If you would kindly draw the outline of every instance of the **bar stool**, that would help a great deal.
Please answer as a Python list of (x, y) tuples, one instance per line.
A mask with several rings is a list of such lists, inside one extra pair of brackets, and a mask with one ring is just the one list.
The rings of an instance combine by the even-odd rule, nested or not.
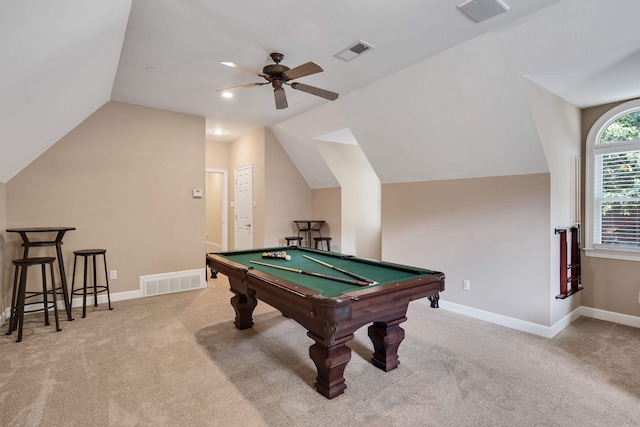
[[(106, 249), (86, 249), (74, 251), (74, 261), (72, 282), (72, 286), (70, 296), (71, 300), (69, 305), (72, 306), (73, 295), (79, 295), (81, 292), (83, 296), (83, 312), (82, 317), (86, 318), (86, 301), (87, 293), (93, 295), (94, 303), (94, 307), (98, 307), (98, 293), (107, 292), (109, 310), (112, 310), (110, 299), (107, 264), (106, 261)], [(76, 262), (79, 256), (84, 258), (84, 275), (83, 288), (74, 290), (76, 271)], [(96, 255), (102, 255), (104, 260), (105, 280), (105, 285), (97, 285)], [(93, 284), (91, 285), (92, 289), (87, 290), (88, 262), (88, 257), (91, 257), (93, 262)]]
[(322, 251), (322, 243), (326, 243), (326, 251), (330, 251), (330, 243), (332, 238), (330, 237), (314, 237), (315, 245), (315, 249), (321, 249)]
[(285, 239), (287, 242), (287, 246), (292, 246), (291, 242), (293, 241), (295, 244), (295, 246), (300, 246), (303, 239), (303, 237), (297, 236), (287, 236), (289, 237), (285, 237)]
[[(50, 325), (48, 311), (52, 307), (54, 312), (56, 327), (56, 331), (60, 331), (56, 299), (53, 266), (55, 259), (54, 257), (39, 257), (37, 258), (27, 258), (17, 259), (12, 261), (15, 266), (14, 282), (10, 315), (9, 329), (6, 335), (12, 335), (10, 334), (18, 328), (18, 337), (16, 342), (22, 341), (25, 306), (39, 303), (25, 303), (26, 299), (42, 295), (43, 300), (41, 309), (28, 310), (27, 313), (44, 310), (45, 325)], [(37, 265), (41, 265), (42, 273), (42, 292), (27, 292), (26, 287), (28, 267)], [(50, 265), (51, 284), (51, 291), (47, 290), (46, 269), (46, 264)], [(53, 298), (53, 302), (48, 302), (47, 294), (51, 292)], [(20, 278), (18, 282), (18, 275)]]

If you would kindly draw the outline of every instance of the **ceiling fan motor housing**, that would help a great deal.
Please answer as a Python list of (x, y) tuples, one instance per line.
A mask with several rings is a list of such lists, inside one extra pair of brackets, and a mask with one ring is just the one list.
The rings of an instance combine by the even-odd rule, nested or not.
[(278, 79), (283, 80), (287, 80), (283, 74), (291, 68), (283, 65), (277, 64), (272, 64), (264, 67), (262, 72), (269, 77), (268, 80)]
[(273, 52), (275, 53), (271, 53), (270, 56), (275, 63), (277, 64), (281, 62), (285, 56), (281, 53)]

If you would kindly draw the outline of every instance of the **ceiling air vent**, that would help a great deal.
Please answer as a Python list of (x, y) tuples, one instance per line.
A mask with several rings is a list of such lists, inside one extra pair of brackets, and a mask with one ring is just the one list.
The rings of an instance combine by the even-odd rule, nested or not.
[(460, 11), (476, 22), (481, 22), (505, 12), (509, 10), (509, 6), (501, 0), (468, 0), (457, 6)]
[(334, 56), (347, 62), (373, 49), (374, 46), (360, 40), (353, 44), (334, 55)]

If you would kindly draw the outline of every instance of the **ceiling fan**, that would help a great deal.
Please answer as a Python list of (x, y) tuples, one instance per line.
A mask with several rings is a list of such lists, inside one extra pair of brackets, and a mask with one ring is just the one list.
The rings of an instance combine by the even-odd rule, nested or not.
[(283, 85), (287, 85), (294, 89), (325, 98), (332, 101), (338, 98), (338, 93), (333, 92), (297, 82), (289, 82), (296, 79), (324, 71), (316, 62), (308, 62), (292, 69), (280, 63), (285, 56), (280, 53), (271, 53), (270, 55), (275, 63), (265, 66), (261, 72), (252, 69), (232, 62), (220, 62), (224, 65), (251, 73), (264, 78), (266, 82), (253, 83), (217, 90), (217, 92), (229, 92), (256, 86), (261, 86), (270, 83), (274, 89), (274, 93), (276, 109), (284, 109), (288, 107), (287, 101)]

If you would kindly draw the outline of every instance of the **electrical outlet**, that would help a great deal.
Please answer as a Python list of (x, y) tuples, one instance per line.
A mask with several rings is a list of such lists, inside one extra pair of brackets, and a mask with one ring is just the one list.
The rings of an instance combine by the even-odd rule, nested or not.
[(470, 280), (466, 279), (463, 279), (462, 284), (463, 290), (467, 290), (468, 292), (470, 289)]
[(110, 270), (110, 274), (109, 278), (112, 280), (118, 279), (117, 278), (117, 270)]

